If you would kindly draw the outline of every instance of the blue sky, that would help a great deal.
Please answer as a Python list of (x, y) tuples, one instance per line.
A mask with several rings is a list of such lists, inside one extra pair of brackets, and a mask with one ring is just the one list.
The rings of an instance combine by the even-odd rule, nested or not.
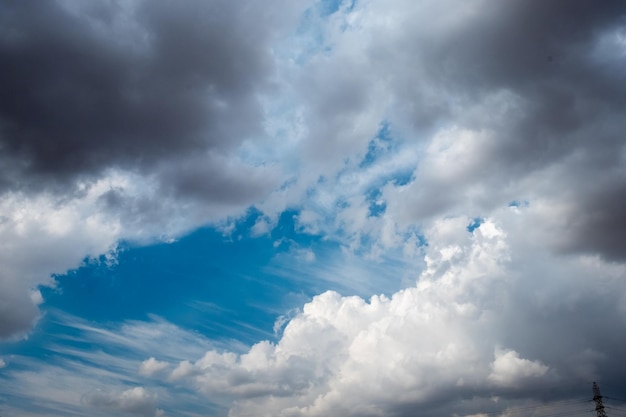
[(626, 8), (621, 0), (592, 5), (587, 1), (373, 0), (351, 1), (154, 0), (83, 2), (55, 0), (47, 2), (6, 2), (0, 6), (0, 230), (0, 413), (1, 417), (88, 416), (282, 417), (537, 416), (593, 415), (590, 384), (599, 381), (610, 415), (623, 411), (626, 338), (618, 331), (626, 326), (626, 206), (625, 94)]

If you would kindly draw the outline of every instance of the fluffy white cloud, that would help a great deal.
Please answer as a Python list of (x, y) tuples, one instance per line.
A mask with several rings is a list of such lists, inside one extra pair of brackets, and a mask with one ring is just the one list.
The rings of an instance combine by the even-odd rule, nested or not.
[(549, 368), (538, 361), (532, 361), (525, 359), (519, 357), (518, 353), (512, 350), (505, 351), (497, 350), (495, 353), (495, 359), (491, 365), (492, 371), (489, 375), (488, 379), (500, 386), (505, 386), (514, 387), (524, 382), (525, 379), (529, 379), (542, 377), (548, 372)]

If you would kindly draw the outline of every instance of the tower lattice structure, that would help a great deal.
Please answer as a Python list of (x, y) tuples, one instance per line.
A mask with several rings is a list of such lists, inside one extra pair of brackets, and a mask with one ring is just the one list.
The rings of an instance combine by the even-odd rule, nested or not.
[(592, 386), (594, 398), (593, 399), (596, 405), (595, 409), (597, 414), (597, 417), (607, 417), (603, 403), (602, 398), (598, 384), (594, 381)]

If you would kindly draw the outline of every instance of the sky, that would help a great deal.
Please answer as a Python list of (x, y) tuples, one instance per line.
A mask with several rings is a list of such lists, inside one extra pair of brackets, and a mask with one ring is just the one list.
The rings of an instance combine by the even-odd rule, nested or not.
[(519, 417), (594, 416), (591, 382), (599, 382), (609, 417), (625, 413), (626, 283), (626, 4), (621, 0), (290, 0), (0, 0), (0, 416), (5, 417), (87, 416), (278, 417)]

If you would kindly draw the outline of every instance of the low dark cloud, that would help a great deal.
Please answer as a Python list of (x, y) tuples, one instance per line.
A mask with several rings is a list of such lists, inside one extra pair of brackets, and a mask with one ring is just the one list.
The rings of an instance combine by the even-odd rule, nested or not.
[(0, 340), (13, 336), (22, 334), (25, 330), (30, 328), (36, 321), (39, 315), (38, 307), (29, 298), (27, 293), (23, 291), (20, 285), (13, 284), (13, 288), (5, 283), (3, 283), (3, 293), (1, 298), (0, 311)]
[(567, 227), (564, 237), (559, 240), (561, 249), (568, 252), (600, 252), (607, 260), (623, 262), (626, 258), (626, 250), (623, 240), (626, 235), (626, 180), (623, 176), (612, 180), (612, 184), (605, 184), (599, 183), (598, 190), (587, 194), (582, 202), (578, 201), (574, 202), (572, 210), (566, 215)]
[(289, 21), (290, 6), (281, 13), (270, 13), (252, 2), (204, 1), (164, 1), (79, 3), (65, 2), (10, 1), (3, 4), (0, 22), (0, 143), (4, 160), (13, 162), (0, 171), (1, 184), (4, 190), (52, 183), (69, 184), (78, 177), (92, 177), (111, 167), (152, 171), (156, 161), (212, 150), (228, 152), (248, 136), (260, 133), (261, 109), (256, 95), (268, 86), (273, 69), (268, 43)]

